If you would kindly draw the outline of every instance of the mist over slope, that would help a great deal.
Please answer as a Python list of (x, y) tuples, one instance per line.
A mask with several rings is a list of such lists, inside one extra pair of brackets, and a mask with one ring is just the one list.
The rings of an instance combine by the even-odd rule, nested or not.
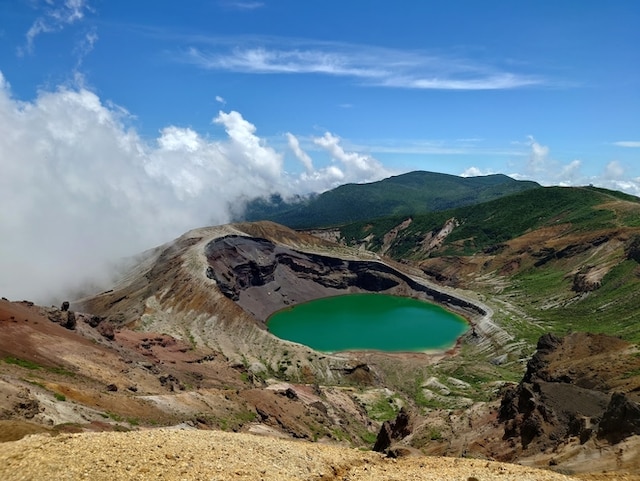
[[(109, 278), (111, 262), (156, 246), (193, 228), (226, 223), (241, 210), (246, 199), (277, 192), (285, 197), (296, 193), (327, 190), (339, 182), (376, 180), (391, 174), (375, 158), (343, 151), (338, 137), (326, 132), (322, 146), (336, 159), (331, 168), (314, 168), (312, 163), (306, 161), (302, 175), (290, 174), (284, 170), (283, 155), (256, 134), (256, 127), (234, 111), (218, 113), (212, 120), (213, 128), (224, 130), (225, 138), (211, 138), (188, 127), (167, 126), (153, 139), (143, 139), (133, 127), (134, 117), (123, 108), (104, 100), (82, 85), (41, 91), (35, 100), (25, 103), (14, 98), (8, 83), (0, 72), (0, 161), (2, 165), (0, 180), (0, 295), (15, 299), (27, 298), (43, 303), (54, 301), (60, 296), (69, 296), (74, 289), (100, 283)], [(290, 143), (297, 139), (290, 134)]]

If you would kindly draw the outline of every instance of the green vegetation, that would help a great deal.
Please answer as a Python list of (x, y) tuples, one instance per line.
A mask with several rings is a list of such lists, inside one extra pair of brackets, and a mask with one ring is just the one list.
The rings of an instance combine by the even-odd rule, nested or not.
[(3, 358), (4, 363), (15, 365), (31, 370), (38, 370), (42, 368), (40, 365), (31, 361), (21, 359), (10, 356)]
[(295, 228), (308, 228), (334, 226), (367, 219), (374, 219), (390, 216), (410, 216), (433, 211), (440, 211), (487, 201), (517, 192), (539, 187), (538, 183), (527, 181), (517, 181), (504, 175), (495, 175), (466, 178), (444, 174), (418, 171), (400, 175), (369, 184), (346, 184), (314, 197), (286, 202), (276, 195), (269, 200), (260, 199), (249, 203), (245, 216), (246, 220), (271, 220)]
[(124, 418), (116, 413), (110, 412), (108, 412), (106, 413), (109, 418), (116, 422), (123, 422), (124, 420)]
[(2, 359), (5, 363), (18, 366), (26, 369), (33, 370), (40, 370), (42, 369), (52, 373), (71, 377), (75, 376), (75, 373), (65, 368), (61, 367), (46, 367), (29, 360), (22, 359), (11, 356), (8, 356)]
[[(640, 199), (623, 193), (592, 187), (571, 188), (546, 187), (528, 190), (480, 204), (444, 211), (415, 216), (409, 226), (399, 232), (386, 254), (393, 258), (420, 261), (430, 258), (455, 259), (479, 254), (486, 256), (502, 252), (507, 247), (506, 242), (541, 228), (554, 228), (554, 239), (573, 238), (577, 243), (554, 241), (555, 244), (525, 245), (526, 252), (521, 252), (515, 272), (503, 276), (504, 290), (501, 294), (526, 314), (525, 318), (517, 314), (501, 320), (511, 333), (533, 345), (541, 333), (552, 331), (561, 333), (573, 330), (614, 333), (634, 342), (640, 342), (640, 325), (635, 320), (640, 309), (640, 232), (632, 235), (624, 247), (595, 254), (595, 247), (618, 235), (619, 229), (637, 229), (640, 225)], [(355, 245), (367, 237), (369, 249), (376, 250), (382, 246), (385, 234), (402, 223), (407, 217), (397, 216), (354, 223), (339, 228), (346, 242)], [(608, 271), (597, 289), (586, 292), (573, 291), (574, 275), (602, 265)], [(426, 253), (421, 250), (421, 242), (431, 233), (438, 233), (448, 219), (456, 219), (457, 225), (439, 248)], [(469, 287), (490, 297), (497, 295), (491, 286), (478, 282)]]
[(385, 421), (393, 419), (397, 416), (397, 408), (393, 398), (389, 398), (384, 396), (381, 396), (372, 404), (368, 407), (368, 413), (371, 419), (378, 421)]
[(207, 425), (214, 426), (224, 431), (237, 431), (245, 424), (254, 421), (257, 416), (256, 412), (248, 409), (242, 409), (238, 411), (230, 412), (228, 416), (223, 417), (219, 417), (208, 414), (200, 414), (196, 417), (198, 421)]
[[(448, 219), (456, 219), (458, 225), (446, 239), (442, 249), (430, 255), (443, 256), (460, 255), (465, 256), (479, 253), (538, 228), (545, 226), (567, 225), (570, 232), (590, 232), (623, 224), (625, 217), (618, 218), (613, 210), (596, 208), (599, 204), (618, 199), (618, 193), (590, 188), (573, 188), (549, 187), (528, 190), (484, 203), (448, 210), (413, 216), (413, 222), (405, 229), (400, 231), (388, 254), (395, 258), (408, 258), (417, 259), (421, 257), (420, 243), (430, 233), (438, 232)], [(341, 234), (347, 243), (354, 243), (368, 236), (373, 235), (370, 247), (374, 251), (382, 246), (384, 235), (405, 220), (407, 216), (395, 216), (382, 219), (356, 222), (339, 227)]]
[(366, 430), (362, 430), (359, 434), (360, 437), (365, 444), (373, 445), (376, 442), (377, 438), (377, 434), (371, 432)]
[(66, 401), (66, 396), (63, 394), (58, 392), (54, 392), (54, 398), (59, 401)]
[[(640, 310), (640, 266), (636, 261), (626, 260), (613, 267), (602, 280), (601, 288), (580, 296), (570, 291), (560, 271), (553, 272), (552, 268), (532, 270), (515, 277), (514, 291), (519, 291), (517, 297), (519, 305), (538, 321), (548, 326), (549, 330), (562, 334), (572, 330), (614, 334), (633, 342), (640, 343), (640, 325), (637, 321), (637, 314)], [(561, 297), (553, 307), (542, 308), (551, 296)], [(519, 334), (526, 337), (528, 328)]]

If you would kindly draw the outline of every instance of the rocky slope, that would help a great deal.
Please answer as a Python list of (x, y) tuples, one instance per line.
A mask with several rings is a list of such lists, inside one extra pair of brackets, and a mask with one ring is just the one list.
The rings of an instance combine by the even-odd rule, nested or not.
[[(614, 337), (600, 334), (573, 333), (562, 338), (548, 333), (540, 338), (535, 355), (528, 361), (526, 373), (518, 384), (505, 385), (498, 400), (485, 404), (477, 403), (465, 411), (432, 411), (426, 415), (415, 415), (402, 411), (394, 421), (385, 423), (378, 437), (375, 448), (384, 452), (401, 453), (406, 449), (420, 448), (424, 452), (441, 455), (479, 457), (552, 468), (574, 473), (603, 472), (640, 473), (640, 351), (637, 346)], [(434, 429), (439, 429), (437, 439), (433, 439)]]
[[(0, 419), (29, 421), (51, 428), (71, 423), (81, 429), (109, 429), (141, 425), (186, 423), (204, 428), (241, 429), (297, 438), (347, 440), (356, 445), (368, 445), (380, 426), (379, 404), (387, 404), (381, 412), (395, 411), (401, 402), (387, 384), (373, 357), (364, 361), (359, 353), (325, 354), (276, 338), (266, 331), (264, 321), (269, 313), (288, 304), (341, 292), (379, 291), (441, 300), (476, 322), (478, 332), (490, 325), (487, 313), (481, 306), (432, 287), (366, 253), (360, 253), (269, 223), (256, 223), (201, 229), (187, 233), (176, 241), (144, 254), (117, 286), (97, 296), (57, 308), (42, 308), (27, 302), (0, 301), (0, 391), (6, 394), (0, 402)], [(411, 364), (429, 365), (439, 357), (419, 353), (411, 356)], [(12, 424), (14, 431), (28, 430), (33, 426)]]
[[(27, 302), (0, 302), (0, 441), (11, 441), (33, 432), (128, 430), (175, 424), (192, 429), (237, 431), (371, 448), (384, 420), (392, 419), (400, 411), (409, 417), (401, 429), (383, 428), (389, 439), (383, 450), (398, 454), (420, 453), (518, 462), (570, 472), (615, 472), (620, 477), (640, 472), (637, 462), (640, 442), (635, 415), (640, 373), (636, 346), (614, 338), (582, 335), (561, 339), (551, 336), (543, 338), (521, 384), (509, 386), (507, 380), (521, 374), (530, 352), (514, 330), (494, 321), (493, 309), (515, 313), (518, 306), (481, 302), (471, 293), (430, 283), (417, 268), (265, 222), (198, 229), (139, 257), (119, 283), (107, 292), (59, 307), (43, 308)], [(450, 352), (393, 354), (373, 352), (325, 354), (273, 337), (264, 326), (270, 313), (293, 303), (346, 292), (383, 292), (436, 301), (465, 316), (473, 327)], [(417, 470), (414, 479), (429, 479), (430, 474)], [(143, 438), (133, 437), (118, 442), (138, 444)], [(327, 473), (326, 479), (341, 479), (338, 472)], [(359, 479), (350, 463), (347, 475)], [(171, 443), (172, 435), (162, 434), (163, 442)]]

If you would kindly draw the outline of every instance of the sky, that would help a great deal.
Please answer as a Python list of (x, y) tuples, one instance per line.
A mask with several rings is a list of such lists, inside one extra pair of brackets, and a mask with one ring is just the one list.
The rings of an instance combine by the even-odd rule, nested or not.
[(411, 1), (353, 0), (208, 0), (136, 2), (117, 0), (0, 0), (0, 295), (11, 299), (58, 300), (109, 283), (116, 261), (168, 241), (195, 227), (227, 223), (238, 216), (248, 198), (279, 193), (286, 196), (324, 191), (347, 182), (369, 182), (417, 169), (466, 176), (500, 173), (549, 185), (575, 186), (592, 184), (640, 196), (640, 6), (636, 0)]

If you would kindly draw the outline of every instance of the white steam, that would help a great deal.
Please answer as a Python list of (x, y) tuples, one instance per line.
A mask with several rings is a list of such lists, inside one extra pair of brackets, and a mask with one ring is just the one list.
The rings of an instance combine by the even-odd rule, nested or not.
[[(375, 159), (351, 153), (340, 159), (343, 169), (334, 166), (316, 171), (293, 135), (286, 136), (304, 165), (305, 173), (296, 178), (288, 175), (283, 168), (283, 155), (256, 135), (256, 127), (236, 112), (220, 112), (212, 121), (225, 130), (228, 138), (221, 141), (213, 141), (188, 128), (167, 126), (153, 142), (142, 139), (133, 128), (128, 127), (129, 115), (124, 109), (104, 103), (96, 94), (82, 87), (40, 92), (35, 100), (24, 103), (13, 98), (8, 84), (0, 73), (0, 274), (0, 295), (12, 299), (31, 299), (40, 303), (59, 300), (72, 294), (77, 287), (107, 280), (109, 261), (132, 255), (170, 240), (195, 227), (227, 223), (239, 208), (241, 200), (278, 192), (284, 195), (325, 190), (334, 186), (337, 180), (355, 182), (382, 178), (388, 174)], [(336, 141), (331, 149), (339, 154), (341, 149)]]

